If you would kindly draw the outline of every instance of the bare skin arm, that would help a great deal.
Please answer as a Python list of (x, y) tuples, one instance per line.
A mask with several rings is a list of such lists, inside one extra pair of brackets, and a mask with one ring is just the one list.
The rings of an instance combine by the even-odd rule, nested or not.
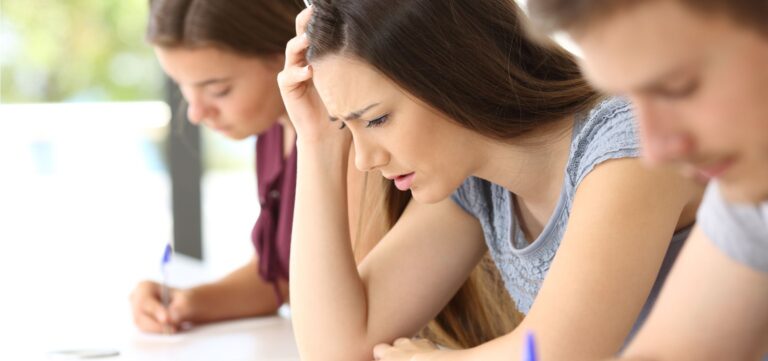
[(542, 360), (592, 360), (610, 356), (618, 352), (645, 302), (656, 277), (671, 237), (689, 203), (698, 198), (699, 187), (693, 186), (674, 172), (657, 170), (649, 171), (633, 158), (605, 162), (585, 178), (577, 191), (566, 232), (546, 278), (531, 310), (521, 324), (510, 334), (472, 349), (450, 352), (427, 352), (411, 358), (395, 356), (389, 357), (386, 352), (397, 353), (402, 351), (385, 346), (378, 350), (381, 360), (508, 360), (522, 354), (523, 337), (529, 330), (535, 332)]
[[(307, 38), (297, 37), (289, 42), (286, 53), (286, 67), (278, 78), (289, 115), (297, 131), (298, 178), (291, 262), (291, 276), (292, 312), (295, 334), (302, 358), (308, 360), (370, 360), (373, 345), (406, 334), (414, 334), (434, 317), (460, 286), (485, 251), (479, 223), (448, 199), (435, 205), (411, 204), (395, 226), (357, 268), (350, 244), (349, 220), (346, 209), (348, 202), (346, 188), (347, 157), (350, 141), (349, 134), (328, 121), (328, 116), (309, 79), (310, 73), (304, 66), (303, 48)], [(297, 20), (300, 34), (310, 14), (306, 10)]]
[(768, 329), (768, 275), (754, 270), (733, 260), (723, 253), (697, 227), (690, 238), (672, 272), (649, 319), (624, 354), (627, 359), (638, 360), (761, 360), (766, 351)]
[[(198, 322), (206, 322), (237, 318), (265, 315), (274, 313), (280, 305), (278, 305), (274, 286), (263, 279), (257, 272), (258, 260), (254, 257), (250, 262), (234, 271), (219, 281), (189, 289), (190, 297), (199, 308), (192, 320)], [(286, 282), (281, 281), (279, 285), (283, 299), (288, 300), (288, 288)]]

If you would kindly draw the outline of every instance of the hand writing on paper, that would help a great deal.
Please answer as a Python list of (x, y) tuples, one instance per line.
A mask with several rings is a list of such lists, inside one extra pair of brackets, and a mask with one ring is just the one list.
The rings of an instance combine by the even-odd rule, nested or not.
[(174, 333), (183, 329), (182, 325), (191, 320), (193, 310), (190, 293), (185, 290), (174, 289), (174, 288), (169, 289), (170, 302), (168, 308), (163, 307), (161, 300), (161, 284), (151, 281), (143, 281), (136, 286), (131, 295), (130, 299), (133, 315), (134, 322), (140, 330), (147, 332), (159, 333), (166, 332)]

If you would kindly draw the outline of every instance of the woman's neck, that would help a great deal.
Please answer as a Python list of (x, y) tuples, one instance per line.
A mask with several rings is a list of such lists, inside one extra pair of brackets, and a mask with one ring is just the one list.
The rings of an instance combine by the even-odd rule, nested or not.
[(474, 175), (500, 185), (516, 195), (517, 199), (536, 208), (554, 206), (558, 199), (564, 178), (564, 172), (569, 156), (574, 122), (573, 117), (569, 117), (526, 137), (521, 141), (516, 141), (512, 144), (498, 141), (489, 141), (480, 154), (481, 164), (477, 171)]

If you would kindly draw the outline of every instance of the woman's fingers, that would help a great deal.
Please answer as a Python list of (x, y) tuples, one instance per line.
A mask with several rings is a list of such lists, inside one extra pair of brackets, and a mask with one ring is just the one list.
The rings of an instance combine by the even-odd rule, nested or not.
[(309, 40), (307, 34), (303, 33), (288, 41), (286, 45), (285, 60), (285, 68), (292, 66), (305, 66), (307, 63), (306, 56), (306, 51), (309, 46)]
[(396, 339), (393, 343), (393, 346), (400, 347), (402, 347), (409, 344), (411, 341), (411, 339), (401, 337), (401, 338)]
[(313, 10), (313, 6), (310, 6), (299, 13), (296, 18), (295, 22), (296, 34), (298, 35), (306, 32), (307, 25), (311, 18)]
[(386, 356), (393, 347), (388, 344), (379, 344), (375, 346), (373, 350), (373, 354), (374, 360), (379, 360)]
[(282, 91), (284, 96), (299, 96), (303, 95), (303, 91), (297, 93), (294, 91), (305, 89), (304, 82), (311, 78), (312, 74), (311, 68), (308, 64), (305, 58), (306, 49), (310, 45), (306, 33), (301, 33), (300, 35), (290, 40), (286, 46), (285, 68), (278, 75), (278, 83)]
[(153, 316), (155, 315), (139, 312), (134, 314), (134, 322), (139, 329), (145, 332), (160, 333), (172, 333), (176, 332), (176, 327), (172, 325), (161, 323)]
[(312, 14), (312, 7), (299, 13), (296, 19), (296, 27), (297, 35), (287, 43), (284, 69), (278, 74), (277, 80), (288, 116), (293, 124), (299, 139), (308, 143), (320, 142), (324, 143), (333, 142), (338, 139), (348, 142), (345, 132), (338, 132), (338, 125), (332, 124), (328, 121), (328, 113), (315, 87), (312, 79), (314, 75), (314, 68), (310, 65), (306, 56), (310, 43), (306, 30)]
[[(303, 90), (306, 88), (304, 83), (312, 77), (312, 67), (308, 65), (303, 67), (291, 67), (285, 69), (278, 74), (278, 83), (283, 92), (283, 96), (294, 96), (299, 97), (303, 95)], [(302, 92), (296, 93), (297, 89)]]
[(167, 310), (160, 301), (159, 296), (159, 285), (155, 282), (149, 281), (145, 281), (138, 284), (132, 293), (130, 299), (134, 322), (139, 329), (146, 332), (154, 332), (158, 333), (165, 332), (175, 332), (177, 329)]
[(304, 56), (309, 43), (305, 33), (290, 40), (286, 47), (286, 62), (283, 70), (278, 75), (278, 84), (289, 93), (293, 91), (305, 81), (311, 78), (311, 70)]
[(195, 309), (189, 292), (182, 290), (173, 290), (171, 297), (171, 301), (168, 307), (168, 323), (172, 324), (176, 327), (179, 327), (181, 323), (191, 321), (194, 317)]

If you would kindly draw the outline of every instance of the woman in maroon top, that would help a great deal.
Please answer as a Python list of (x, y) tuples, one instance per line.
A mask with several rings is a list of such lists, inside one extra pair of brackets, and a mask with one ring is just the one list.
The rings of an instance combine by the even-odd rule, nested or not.
[(145, 280), (135, 288), (131, 298), (135, 322), (140, 329), (151, 332), (179, 329), (182, 323), (199, 323), (273, 313), (287, 297), (288, 263), (296, 164), (295, 151), (295, 134), (286, 117), (275, 78), (282, 66), (284, 47), (294, 30), (293, 19), (300, 10), (300, 2), (284, 1), (151, 0), (147, 39), (153, 45), (162, 68), (179, 85), (188, 105), (188, 117), (191, 123), (206, 126), (236, 141), (256, 135), (258, 192), (261, 211), (252, 233), (252, 240), (257, 252), (252, 260), (220, 280), (188, 289), (173, 290), (169, 309), (163, 308), (159, 301), (159, 284)]
[[(285, 113), (276, 78), (283, 65), (285, 45), (295, 32), (294, 18), (302, 8), (301, 1), (247, 0), (149, 0), (150, 10), (146, 37), (153, 46), (163, 70), (178, 84), (187, 103), (188, 120), (193, 124), (206, 126), (234, 140), (256, 136), (256, 168), (260, 213), (252, 232), (252, 241), (256, 252), (252, 260), (218, 281), (186, 289), (173, 289), (168, 310), (161, 306), (159, 283), (144, 280), (136, 286), (131, 296), (134, 321), (141, 330), (149, 332), (178, 331), (181, 326), (274, 313), (288, 298), (288, 266), (296, 176), (295, 134)], [(357, 218), (359, 213), (354, 210), (361, 204), (360, 196), (366, 177), (352, 166), (348, 175), (349, 199), (350, 217)], [(384, 220), (372, 219), (364, 225), (365, 232), (357, 232), (357, 222), (349, 230), (361, 239), (378, 240), (387, 228)], [(383, 208), (382, 187), (367, 187), (366, 207)], [(361, 259), (376, 242), (358, 242), (354, 250)]]
[[(162, 68), (179, 86), (188, 105), (188, 117), (191, 123), (206, 126), (234, 140), (257, 136), (256, 161), (260, 214), (251, 234), (256, 253), (252, 260), (218, 281), (187, 289), (173, 289), (168, 309), (160, 304), (160, 285), (149, 280), (138, 284), (130, 297), (135, 323), (141, 330), (149, 332), (178, 331), (185, 325), (269, 314), (274, 313), (288, 298), (288, 267), (296, 178), (295, 133), (285, 111), (277, 83), (277, 74), (283, 69), (285, 45), (295, 34), (294, 20), (302, 7), (299, 0), (150, 0), (150, 13), (146, 38), (153, 46)], [(509, 302), (497, 296), (505, 294), (497, 280), (489, 277), (485, 270), (480, 268), (432, 325), (425, 329), (425, 335), (445, 345), (469, 347), (507, 331), (513, 318)], [(350, 159), (347, 174), (347, 202), (353, 253), (358, 264), (400, 216), (410, 198), (410, 194), (393, 191), (393, 186), (378, 175), (369, 177), (358, 171)]]

